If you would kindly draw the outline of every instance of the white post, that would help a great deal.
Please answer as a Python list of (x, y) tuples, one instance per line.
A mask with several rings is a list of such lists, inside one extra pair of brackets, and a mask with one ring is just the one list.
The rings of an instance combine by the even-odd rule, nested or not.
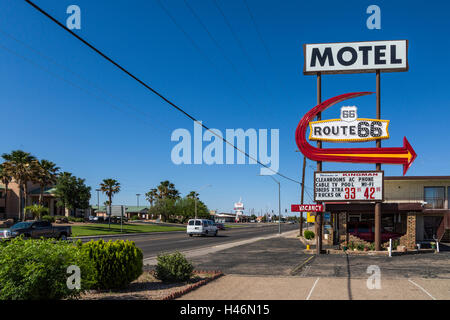
[(436, 239), (436, 252), (439, 253), (439, 243)]
[(392, 239), (389, 239), (389, 257), (392, 257)]

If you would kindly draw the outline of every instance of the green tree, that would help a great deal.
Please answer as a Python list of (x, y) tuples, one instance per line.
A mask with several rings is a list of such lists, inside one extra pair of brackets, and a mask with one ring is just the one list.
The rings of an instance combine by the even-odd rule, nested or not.
[(63, 172), (58, 175), (56, 182), (55, 189), (55, 195), (58, 200), (57, 205), (65, 208), (72, 209), (85, 209), (89, 207), (89, 202), (91, 195), (91, 188), (85, 185), (85, 179), (78, 178), (74, 176), (68, 172)]
[(195, 192), (196, 191), (191, 191), (187, 196), (187, 198), (193, 199), (197, 199), (198, 201), (199, 197), (199, 193)]
[(155, 202), (154, 206), (151, 207), (149, 211), (152, 215), (153, 216), (161, 216), (161, 221), (166, 222), (170, 220), (175, 216), (176, 212), (176, 205), (175, 207), (176, 200), (171, 198), (163, 198), (161, 199), (157, 199)]
[[(12, 177), (5, 167), (4, 164), (0, 164), (0, 179), (1, 183), (3, 183), (5, 187), (5, 193), (3, 197), (4, 197), (5, 209), (8, 207), (7, 206), (7, 202), (8, 188), (9, 184), (12, 180)], [(7, 218), (7, 211), (5, 210), (4, 217), (5, 218)]]
[(163, 199), (167, 198), (172, 199), (176, 199), (180, 197), (180, 195), (179, 191), (175, 188), (174, 184), (167, 180), (165, 181), (160, 182), (160, 184), (157, 188), (157, 198), (159, 199)]
[(49, 212), (49, 209), (41, 205), (35, 204), (25, 207), (25, 212), (31, 212), (35, 220), (40, 220), (43, 214)]
[(40, 189), (39, 204), (43, 206), (43, 196), (45, 187), (49, 185), (55, 185), (57, 178), (57, 173), (60, 168), (55, 166), (57, 165), (50, 161), (42, 159), (44, 160), (38, 161), (36, 169), (36, 174), (33, 180), (40, 185)]
[(22, 203), (27, 202), (28, 186), (28, 182), (33, 180), (33, 176), (35, 173), (34, 169), (37, 161), (35, 157), (29, 153), (25, 152), (21, 150), (13, 150), (10, 154), (4, 153), (1, 157), (6, 161), (2, 164), (5, 171), (15, 180), (19, 187), (18, 207), (18, 211), (19, 220), (25, 220), (25, 214), (23, 214), (23, 208)]
[(108, 196), (109, 201), (109, 205), (112, 205), (112, 197), (119, 192), (120, 192), (120, 184), (117, 180), (108, 178), (110, 179), (104, 179), (102, 183), (100, 185), (100, 190)]
[(145, 194), (146, 199), (150, 204), (152, 207), (154, 202), (157, 198), (158, 192), (156, 188), (152, 188), (150, 191)]

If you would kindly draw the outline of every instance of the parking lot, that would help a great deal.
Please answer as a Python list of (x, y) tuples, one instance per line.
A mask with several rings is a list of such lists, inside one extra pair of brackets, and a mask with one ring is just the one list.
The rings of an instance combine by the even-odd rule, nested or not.
[(376, 299), (387, 300), (408, 299), (431, 300), (450, 299), (450, 252), (431, 253), (390, 257), (385, 256), (329, 255), (317, 256), (303, 253), (304, 247), (296, 237), (278, 237), (240, 246), (194, 258), (193, 261), (197, 269), (221, 269), (225, 276), (182, 297), (184, 299), (283, 299), (306, 300), (326, 299), (335, 300), (355, 300)]

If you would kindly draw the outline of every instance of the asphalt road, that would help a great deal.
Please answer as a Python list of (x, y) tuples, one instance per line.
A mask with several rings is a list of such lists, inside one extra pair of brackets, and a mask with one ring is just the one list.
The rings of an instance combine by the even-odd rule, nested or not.
[[(138, 234), (121, 237), (116, 237), (112, 240), (119, 239), (125, 239), (134, 241), (139, 248), (143, 251), (144, 258), (153, 257), (160, 253), (171, 252), (176, 250), (183, 251), (204, 248), (226, 243), (271, 235), (278, 233), (278, 225), (256, 224), (252, 224), (247, 227), (237, 228), (229, 228), (225, 230), (220, 230), (216, 237), (210, 236), (204, 237), (196, 236), (190, 237), (184, 232), (175, 232), (155, 233), (143, 235)], [(281, 232), (294, 230), (300, 227), (298, 224), (287, 224), (285, 223), (281, 225)]]

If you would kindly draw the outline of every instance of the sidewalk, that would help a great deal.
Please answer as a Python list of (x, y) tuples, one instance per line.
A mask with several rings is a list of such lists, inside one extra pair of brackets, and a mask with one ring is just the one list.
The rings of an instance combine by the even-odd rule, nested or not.
[(367, 279), (296, 277), (256, 277), (228, 275), (218, 279), (179, 298), (179, 300), (450, 300), (450, 279), (381, 279), (381, 289), (368, 289), (367, 284)]

